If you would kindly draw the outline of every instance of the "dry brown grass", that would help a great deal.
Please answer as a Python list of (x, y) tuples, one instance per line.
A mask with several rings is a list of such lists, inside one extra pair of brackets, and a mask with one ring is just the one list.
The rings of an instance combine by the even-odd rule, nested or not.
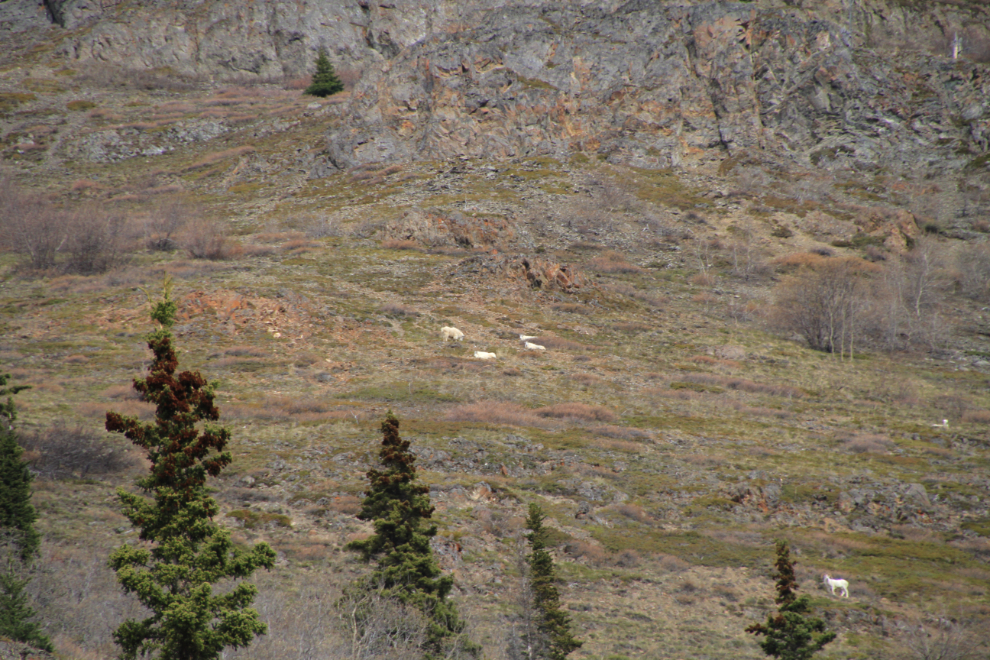
[(990, 424), (990, 410), (970, 410), (963, 414), (962, 421), (965, 422), (979, 424)]
[(853, 453), (874, 453), (879, 454), (886, 453), (896, 445), (887, 437), (882, 435), (861, 433), (844, 439), (842, 442), (842, 448), (846, 451)]
[(541, 345), (548, 349), (559, 350), (571, 350), (576, 351), (589, 349), (590, 347), (579, 342), (557, 337), (540, 337), (530, 341), (536, 344)]
[(402, 317), (415, 317), (420, 316), (420, 312), (409, 306), (398, 303), (386, 303), (380, 307), (380, 311), (387, 316)]
[(594, 421), (607, 422), (615, 420), (615, 413), (601, 406), (572, 402), (556, 404), (536, 409), (534, 413), (539, 416), (561, 419), (574, 419), (586, 421)]
[(585, 562), (594, 566), (603, 566), (607, 561), (609, 556), (607, 551), (601, 546), (595, 543), (582, 540), (573, 540), (565, 544), (564, 549), (565, 553), (576, 559), (583, 559)]
[(681, 376), (681, 380), (701, 384), (723, 387), (727, 389), (790, 398), (800, 398), (804, 396), (804, 392), (796, 387), (780, 384), (772, 384), (760, 383), (739, 377), (720, 376), (712, 374), (687, 373)]
[(151, 404), (136, 400), (120, 400), (111, 404), (91, 402), (76, 405), (76, 412), (81, 416), (87, 418), (104, 419), (107, 412), (111, 410), (122, 415), (136, 417), (145, 421), (153, 419), (155, 415), (155, 407)]
[(184, 168), (184, 172), (188, 172), (215, 164), (227, 159), (236, 158), (255, 152), (255, 147), (248, 145), (209, 153), (201, 157)]
[(660, 553), (657, 557), (657, 562), (661, 570), (671, 573), (681, 573), (691, 568), (691, 564), (680, 558), (672, 555)]
[(643, 272), (642, 268), (628, 262), (625, 256), (618, 252), (610, 251), (597, 256), (590, 260), (587, 266), (589, 270), (610, 274), (635, 274)]
[(542, 427), (546, 423), (531, 410), (514, 403), (501, 401), (488, 401), (456, 406), (447, 412), (446, 419), (452, 421), (520, 426)]
[(104, 396), (111, 399), (126, 399), (139, 400), (140, 394), (130, 385), (117, 385), (106, 388), (103, 392)]
[(654, 518), (639, 505), (623, 503), (625, 504), (614, 505), (613, 510), (626, 517), (641, 523), (650, 523)]
[(403, 250), (424, 251), (423, 247), (419, 245), (416, 241), (410, 240), (388, 239), (381, 242), (381, 247), (386, 249)]

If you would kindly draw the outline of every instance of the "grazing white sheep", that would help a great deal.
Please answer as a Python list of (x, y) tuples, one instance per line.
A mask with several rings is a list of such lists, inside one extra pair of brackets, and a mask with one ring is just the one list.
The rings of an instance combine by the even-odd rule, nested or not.
[(478, 359), (486, 360), (491, 359), (496, 359), (497, 355), (493, 352), (474, 351), (474, 357)]
[(824, 583), (834, 597), (836, 589), (838, 589), (841, 597), (849, 598), (848, 588), (849, 584), (847, 580), (843, 579), (832, 579), (828, 574), (824, 574), (823, 579)]
[(947, 419), (943, 419), (941, 424), (932, 424), (932, 427), (938, 428), (942, 428), (947, 429), (949, 425)]
[(526, 341), (524, 344), (524, 348), (528, 350), (546, 350), (544, 346), (536, 344)]
[(445, 327), (447, 326), (441, 328), (441, 337), (443, 341), (454, 340), (459, 341), (463, 341), (464, 333), (455, 327)]
[(537, 336), (532, 336), (520, 334), (519, 337), (520, 341), (526, 341), (537, 338)]

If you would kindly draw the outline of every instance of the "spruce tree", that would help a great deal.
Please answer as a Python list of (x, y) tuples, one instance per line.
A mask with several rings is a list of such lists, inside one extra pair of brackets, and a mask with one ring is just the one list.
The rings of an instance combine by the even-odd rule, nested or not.
[(766, 624), (752, 624), (745, 631), (767, 637), (758, 643), (766, 655), (784, 660), (807, 660), (836, 637), (836, 633), (826, 631), (823, 620), (811, 616), (810, 598), (806, 595), (797, 596), (796, 592), (798, 588), (793, 567), (795, 563), (790, 560), (788, 544), (778, 540), (776, 547), (775, 577), (777, 595), (774, 601), (779, 605), (777, 615), (769, 615)]
[(583, 643), (574, 637), (571, 630), (571, 620), (568, 614), (561, 609), (560, 597), (556, 585), (556, 576), (552, 557), (546, 548), (547, 542), (547, 531), (542, 524), (546, 517), (538, 505), (531, 502), (526, 523), (527, 529), (531, 530), (528, 536), (531, 552), (527, 558), (530, 569), (530, 581), (536, 613), (538, 619), (536, 625), (537, 639), (529, 641), (539, 657), (549, 660), (563, 660), (573, 651), (581, 647)]
[(28, 621), (37, 614), (28, 604), (28, 594), (24, 591), (29, 579), (20, 577), (17, 572), (12, 566), (8, 565), (7, 570), (0, 574), (0, 637), (7, 637), (16, 641), (28, 644), (37, 648), (50, 652), (54, 651), (51, 640), (43, 633), (38, 624)]
[(246, 550), (235, 550), (228, 531), (212, 521), (219, 509), (206, 487), (206, 476), (216, 477), (232, 459), (225, 449), (230, 436), (228, 430), (212, 423), (220, 417), (214, 402), (214, 388), (197, 372), (176, 372), (178, 364), (169, 329), (174, 320), (177, 305), (169, 299), (170, 283), (166, 280), (164, 298), (153, 306), (151, 317), (161, 325), (148, 336), (148, 345), (154, 355), (147, 378), (134, 380), (134, 387), (142, 399), (156, 405), (156, 420), (150, 424), (112, 412), (106, 414), (107, 431), (122, 433), (145, 452), (151, 464), (150, 473), (136, 482), (153, 500), (118, 489), (124, 515), (140, 530), (140, 538), (151, 546), (122, 545), (112, 552), (109, 562), (125, 592), (134, 594), (152, 613), (143, 620), (126, 620), (113, 634), (124, 659), (150, 656), (163, 660), (203, 660), (219, 658), (225, 647), (247, 646), (256, 635), (266, 634), (266, 626), (250, 606), (257, 591), (253, 584), (241, 582), (215, 596), (212, 584), (234, 578), (247, 578), (259, 567), (272, 568), (276, 553), (264, 542)]
[(0, 635), (49, 651), (53, 651), (52, 643), (37, 624), (29, 621), (36, 614), (28, 604), (28, 597), (25, 588), (30, 579), (23, 577), (39, 550), (40, 536), (34, 528), (37, 515), (30, 501), (33, 476), (21, 458), (23, 450), (17, 443), (14, 427), (16, 408), (11, 395), (28, 388), (24, 386), (7, 386), (9, 374), (0, 374), (0, 547), (3, 551), (5, 566), (0, 567)]
[(334, 68), (328, 57), (325, 48), (320, 48), (316, 62), (316, 71), (312, 77), (311, 84), (304, 90), (304, 94), (323, 97), (332, 95), (344, 90), (344, 86), (342, 82), (335, 72)]
[(364, 587), (380, 589), (383, 596), (395, 598), (422, 611), (429, 621), (424, 648), (427, 659), (442, 654), (456, 644), (470, 655), (476, 655), (480, 648), (463, 638), (464, 623), (460, 618), (453, 602), (447, 599), (453, 585), (453, 579), (442, 573), (432, 553), (429, 540), (437, 534), (437, 527), (428, 522), (434, 511), (429, 499), (429, 488), (416, 483), (415, 456), (409, 451), (410, 443), (399, 437), (399, 421), (390, 411), (381, 425), (383, 436), (380, 458), (384, 471), (373, 469), (366, 473), (371, 484), (358, 515), (359, 519), (373, 521), (375, 534), (366, 539), (349, 543), (346, 548), (360, 553), (364, 561), (377, 560), (377, 566)]
[(23, 451), (17, 442), (14, 424), (16, 417), (16, 408), (11, 395), (29, 388), (25, 386), (7, 386), (10, 376), (6, 374), (0, 374), (0, 398), (6, 397), (6, 401), (0, 400), (0, 532), (5, 542), (13, 543), (21, 560), (26, 561), (37, 554), (40, 538), (33, 526), (38, 517), (31, 502), (31, 485), (33, 478), (26, 463), (20, 459)]

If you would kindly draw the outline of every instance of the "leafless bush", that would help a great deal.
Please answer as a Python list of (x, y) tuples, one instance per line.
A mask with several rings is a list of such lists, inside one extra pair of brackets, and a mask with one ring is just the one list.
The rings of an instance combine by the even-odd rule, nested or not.
[(805, 268), (778, 287), (774, 321), (778, 327), (800, 334), (812, 349), (833, 353), (853, 353), (857, 341), (863, 342), (863, 320), (869, 294), (866, 270), (853, 259), (830, 259), (821, 261), (815, 268)]
[(126, 238), (125, 234), (126, 220), (122, 214), (112, 212), (106, 213), (94, 207), (90, 206), (78, 209), (73, 213), (64, 214), (69, 231), (66, 247), (68, 258), (63, 267), (66, 272), (87, 275), (104, 273), (122, 263)]
[(569, 555), (575, 558), (583, 558), (589, 563), (596, 566), (604, 565), (608, 558), (608, 553), (604, 548), (597, 544), (586, 541), (578, 540), (574, 540), (566, 543), (564, 547), (564, 552)]
[(140, 459), (131, 449), (112, 442), (104, 435), (95, 433), (81, 427), (69, 428), (62, 424), (58, 424), (45, 431), (22, 435), (18, 442), (25, 450), (31, 469), (46, 479), (60, 479), (111, 474), (129, 469), (140, 465)]
[(964, 245), (956, 252), (955, 259), (956, 278), (960, 289), (963, 294), (971, 298), (982, 301), (990, 301), (990, 243), (982, 242), (982, 243)]
[(187, 223), (179, 241), (181, 246), (195, 259), (224, 260), (232, 257), (232, 250), (224, 230), (217, 222), (200, 217)]
[(986, 657), (986, 645), (978, 642), (976, 635), (961, 623), (942, 617), (938, 617), (924, 622), (915, 620), (909, 622), (899, 640), (910, 658), (921, 660), (967, 660)]
[(400, 317), (415, 317), (420, 315), (420, 312), (408, 306), (398, 303), (385, 303), (380, 309), (381, 312), (387, 316)]
[(178, 248), (176, 237), (192, 216), (199, 215), (191, 206), (180, 199), (175, 197), (167, 197), (160, 200), (149, 216), (145, 226), (145, 240), (147, 248), (154, 251), (172, 251)]
[(626, 549), (616, 554), (613, 560), (616, 566), (623, 568), (635, 568), (639, 566), (641, 559), (639, 553), (632, 549)]
[(381, 589), (368, 585), (358, 585), (347, 590), (333, 607), (332, 620), (337, 636), (335, 652), (328, 656), (360, 660), (404, 658), (420, 657), (429, 624), (428, 620), (418, 609), (404, 605), (399, 600), (381, 595)]
[(125, 595), (117, 583), (114, 573), (107, 565), (107, 549), (89, 543), (67, 544), (63, 545), (45, 541), (41, 547), (41, 554), (37, 574), (28, 586), (40, 619), (61, 656), (77, 658), (103, 658), (114, 657), (119, 649), (115, 648), (112, 639), (112, 632), (127, 618), (142, 618), (148, 614), (135, 598)]
[(46, 270), (55, 266), (57, 255), (64, 249), (69, 238), (70, 231), (64, 214), (54, 207), (45, 199), (22, 192), (10, 179), (0, 180), (0, 236), (5, 248), (26, 255), (30, 267), (39, 270)]

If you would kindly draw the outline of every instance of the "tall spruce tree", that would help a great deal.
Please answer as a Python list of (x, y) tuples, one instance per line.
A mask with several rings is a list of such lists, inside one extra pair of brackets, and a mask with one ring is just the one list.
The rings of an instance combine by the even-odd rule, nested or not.
[(0, 566), (0, 635), (49, 651), (53, 651), (52, 643), (37, 624), (29, 620), (35, 616), (35, 611), (29, 606), (26, 588), (30, 578), (26, 577), (29, 566), (39, 551), (40, 536), (33, 527), (38, 517), (30, 501), (33, 476), (21, 457), (24, 450), (17, 444), (15, 431), (16, 409), (12, 395), (29, 388), (25, 386), (8, 386), (9, 374), (0, 374), (0, 547), (5, 565)]
[(175, 319), (176, 305), (170, 298), (170, 283), (167, 279), (163, 299), (154, 305), (151, 317), (162, 326), (147, 337), (154, 356), (147, 378), (134, 380), (134, 387), (143, 400), (156, 404), (156, 420), (150, 424), (112, 412), (106, 414), (107, 431), (122, 433), (145, 452), (151, 464), (150, 473), (136, 484), (153, 498), (149, 500), (120, 488), (117, 492), (125, 515), (140, 531), (140, 538), (150, 544), (150, 548), (124, 544), (112, 552), (109, 562), (125, 592), (134, 594), (153, 614), (142, 620), (127, 620), (113, 633), (123, 658), (154, 657), (163, 660), (209, 660), (218, 658), (226, 647), (248, 646), (255, 636), (267, 633), (255, 610), (249, 607), (257, 591), (255, 586), (243, 581), (215, 596), (212, 585), (225, 580), (248, 577), (259, 567), (272, 568), (276, 553), (264, 542), (245, 550), (234, 549), (229, 532), (212, 521), (219, 509), (206, 487), (206, 476), (217, 476), (232, 458), (225, 450), (230, 431), (213, 423), (220, 417), (214, 404), (214, 388), (197, 372), (176, 372), (178, 364), (169, 329)]
[(571, 630), (571, 620), (568, 614), (561, 609), (560, 597), (556, 585), (556, 575), (552, 557), (547, 549), (547, 529), (542, 525), (546, 517), (538, 505), (531, 502), (525, 527), (530, 530), (528, 537), (531, 551), (527, 558), (530, 569), (530, 581), (537, 618), (535, 639), (529, 640), (536, 657), (552, 660), (563, 660), (573, 651), (581, 647), (583, 643), (575, 638)]
[(409, 451), (410, 443), (399, 437), (399, 421), (390, 411), (381, 425), (383, 439), (379, 455), (384, 471), (373, 469), (366, 473), (371, 483), (357, 518), (373, 521), (375, 534), (366, 539), (349, 543), (346, 548), (360, 553), (364, 561), (377, 560), (377, 566), (364, 587), (381, 589), (382, 595), (395, 598), (422, 611), (429, 621), (423, 650), (427, 658), (438, 657), (456, 646), (469, 655), (477, 655), (481, 648), (466, 640), (462, 634), (465, 626), (449, 596), (454, 579), (442, 573), (432, 553), (429, 540), (437, 534), (437, 526), (427, 523), (434, 511), (429, 499), (429, 488), (416, 483), (415, 456)]
[(836, 633), (826, 631), (824, 621), (811, 615), (810, 599), (807, 595), (797, 596), (796, 592), (798, 588), (793, 567), (795, 563), (790, 560), (788, 545), (783, 541), (777, 541), (776, 548), (775, 576), (777, 596), (774, 601), (779, 605), (777, 615), (769, 615), (766, 624), (752, 624), (745, 631), (766, 637), (758, 642), (766, 655), (784, 660), (807, 660), (836, 637)]
[(38, 517), (31, 501), (31, 486), (33, 479), (27, 465), (21, 458), (23, 449), (18, 445), (14, 425), (16, 418), (16, 409), (12, 395), (29, 388), (25, 386), (7, 386), (10, 374), (0, 374), (0, 532), (5, 543), (13, 543), (21, 560), (27, 561), (37, 553), (40, 538), (33, 526)]
[(310, 85), (304, 90), (304, 94), (322, 97), (330, 96), (344, 90), (344, 84), (337, 75), (331, 62), (330, 61), (324, 48), (320, 48), (316, 62), (316, 71), (312, 77)]

